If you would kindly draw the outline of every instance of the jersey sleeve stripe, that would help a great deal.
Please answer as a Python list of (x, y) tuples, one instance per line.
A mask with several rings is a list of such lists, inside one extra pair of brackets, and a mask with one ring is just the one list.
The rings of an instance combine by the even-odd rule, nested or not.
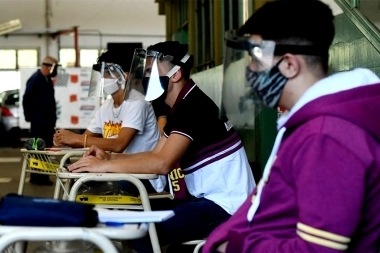
[(185, 166), (182, 168), (183, 172), (185, 175), (188, 174), (195, 172), (195, 171), (204, 167), (214, 162), (222, 159), (236, 152), (243, 147), (242, 142), (240, 141), (228, 149), (227, 149), (212, 156), (208, 157), (206, 157), (201, 161), (191, 166)]
[(348, 247), (348, 245), (334, 242), (324, 239), (317, 237), (304, 233), (299, 230), (297, 230), (297, 235), (305, 241), (320, 245), (325, 247), (337, 250), (345, 251)]
[(172, 131), (171, 134), (175, 133), (173, 134), (179, 134), (185, 136), (191, 140), (192, 142), (193, 140), (194, 139), (190, 136), (182, 132), (178, 131)]
[(322, 230), (314, 228), (305, 224), (298, 222), (297, 225), (297, 229), (308, 234), (337, 242), (338, 243), (348, 243), (351, 241), (350, 238), (336, 234)]

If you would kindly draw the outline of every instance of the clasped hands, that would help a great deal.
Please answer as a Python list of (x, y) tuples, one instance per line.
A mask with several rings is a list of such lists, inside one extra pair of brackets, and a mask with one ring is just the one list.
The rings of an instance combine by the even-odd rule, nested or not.
[(68, 130), (61, 129), (57, 129), (55, 132), (55, 134), (53, 136), (53, 144), (56, 146), (62, 146), (66, 145), (71, 146), (75, 145), (77, 134), (74, 133)]

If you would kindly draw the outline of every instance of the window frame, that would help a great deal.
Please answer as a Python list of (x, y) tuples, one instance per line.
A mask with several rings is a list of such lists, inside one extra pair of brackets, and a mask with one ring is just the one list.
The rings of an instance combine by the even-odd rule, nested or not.
[[(21, 47), (12, 48), (6, 47), (8, 48), (0, 48), (0, 51), (5, 51), (9, 50), (10, 51), (14, 51), (15, 68), (1, 68), (1, 65), (0, 67), (0, 71), (16, 71), (20, 69), (20, 67), (36, 67), (40, 65), (39, 58), (40, 52), (39, 48), (33, 47), (25, 47), (21, 48)], [(31, 66), (20, 66), (19, 61), (20, 63), (19, 55), (19, 51), (23, 51), (24, 50), (31, 50), (36, 52), (36, 64), (35, 66), (29, 65)]]
[[(99, 56), (107, 49), (103, 49), (99, 50), (99, 48), (80, 48), (79, 51), (79, 61), (80, 59), (79, 65), (81, 62), (83, 50), (92, 50), (97, 51), (97, 55), (92, 61), (93, 63), (87, 66), (88, 65), (84, 66), (80, 65), (79, 67), (92, 67), (92, 64), (94, 64)], [(75, 49), (71, 47), (63, 47), (59, 49), (58, 53), (59, 57), (58, 56), (59, 61), (63, 68), (69, 68), (74, 67), (76, 66), (67, 65), (65, 61), (65, 63), (62, 62), (62, 58), (63, 58), (61, 54), (61, 50), (72, 50), (73, 52), (73, 60), (75, 60)], [(73, 62), (74, 64), (76, 63), (74, 62)]]

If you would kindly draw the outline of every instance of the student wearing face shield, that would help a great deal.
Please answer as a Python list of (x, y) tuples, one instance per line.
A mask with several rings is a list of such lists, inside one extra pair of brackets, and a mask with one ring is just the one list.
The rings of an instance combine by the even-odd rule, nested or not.
[[(97, 111), (93, 120), (92, 120), (83, 134), (76, 134), (70, 131), (61, 129), (57, 130), (54, 136), (54, 141), (56, 145), (67, 145), (71, 147), (78, 148), (89, 147), (94, 145), (105, 150), (117, 153), (134, 153), (148, 151), (154, 148), (160, 137), (155, 115), (151, 103), (145, 100), (143, 95), (132, 82), (128, 77), (131, 64), (126, 57), (118, 52), (107, 51), (98, 58), (97, 63), (93, 65), (93, 69), (90, 83), (89, 96), (110, 96), (110, 98), (106, 99)], [(163, 176), (160, 180), (151, 180), (152, 184), (157, 192), (162, 192), (166, 184), (166, 180)], [(149, 188), (149, 191), (155, 191)]]
[[(58, 60), (50, 56), (46, 56), (43, 60), (40, 68), (27, 80), (26, 87), (22, 102), (25, 120), (30, 123), (30, 137), (37, 138), (41, 138), (45, 141), (46, 147), (54, 146), (52, 141), (54, 133), (54, 128), (57, 120), (56, 109), (56, 103), (54, 95), (54, 87), (52, 78), (57, 76)], [(30, 179), (30, 183), (38, 185), (45, 185), (49, 186), (54, 184), (49, 180), (49, 176), (45, 175), (32, 173)]]
[[(188, 54), (188, 45), (179, 43), (175, 41), (166, 41), (151, 46), (145, 51), (136, 52), (134, 59), (139, 58), (146, 68), (142, 82), (147, 100), (154, 100), (161, 96), (165, 97), (165, 103), (171, 107), (164, 130), (164, 135), (152, 151), (130, 155), (118, 154), (108, 154), (96, 146), (92, 146), (83, 158), (68, 167), (71, 172), (80, 172), (84, 171), (95, 172), (151, 173), (166, 175), (179, 164), (185, 175), (186, 186), (192, 197), (178, 201), (174, 200), (170, 202), (171, 206), (160, 207), (174, 210), (175, 216), (167, 221), (156, 224), (158, 237), (161, 245), (182, 242), (206, 237), (216, 226), (229, 218), (239, 207), (255, 185), (252, 173), (241, 141), (238, 135), (227, 119), (223, 120), (219, 117), (219, 109), (215, 104), (190, 78), (190, 72), (193, 66), (193, 57)], [(141, 240), (134, 241), (134, 245), (137, 252), (153, 252), (150, 241), (148, 236)]]
[[(246, 253), (251, 252), (379, 252), (380, 218), (378, 214), (380, 207), (380, 121), (374, 119), (380, 99), (380, 78), (368, 69), (359, 68), (334, 74), (328, 76), (328, 52), (334, 36), (333, 16), (331, 9), (321, 1), (309, 0), (296, 1), (284, 0), (267, 3), (253, 14), (243, 26), (234, 40), (227, 41), (227, 46), (232, 46), (234, 51), (241, 45), (252, 58), (247, 68), (242, 57), (234, 57), (237, 61), (227, 65), (238, 71), (246, 69), (246, 86), (240, 84), (241, 95), (252, 94), (252, 99), (272, 108), (280, 106), (287, 110), (277, 121), (278, 132), (272, 152), (264, 170), (263, 177), (257, 187), (233, 216), (226, 222), (213, 231), (203, 248), (203, 253), (216, 252)], [(245, 39), (239, 36), (248, 35)]]

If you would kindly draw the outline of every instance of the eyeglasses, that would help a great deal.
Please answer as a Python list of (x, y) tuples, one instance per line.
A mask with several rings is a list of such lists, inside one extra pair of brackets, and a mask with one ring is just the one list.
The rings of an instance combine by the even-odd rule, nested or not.
[(61, 64), (49, 63), (47, 63), (43, 62), (42, 65), (50, 67), (61, 66)]

